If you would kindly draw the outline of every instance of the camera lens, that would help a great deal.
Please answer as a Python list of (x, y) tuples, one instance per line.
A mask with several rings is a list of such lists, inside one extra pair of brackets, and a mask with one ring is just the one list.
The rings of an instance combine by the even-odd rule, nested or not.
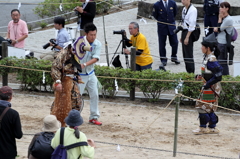
[(47, 49), (50, 45), (50, 43), (46, 43), (48, 44), (43, 45), (43, 49)]

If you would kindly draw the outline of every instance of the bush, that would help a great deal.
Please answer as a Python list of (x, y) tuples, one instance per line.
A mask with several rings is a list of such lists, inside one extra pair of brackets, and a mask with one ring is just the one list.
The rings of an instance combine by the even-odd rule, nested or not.
[(52, 85), (53, 81), (51, 77), (50, 73), (45, 72), (45, 84), (42, 83), (43, 76), (43, 72), (41, 71), (34, 71), (30, 69), (43, 70), (44, 70), (49, 72), (51, 69), (51, 62), (49, 61), (44, 60), (28, 59), (19, 59), (15, 57), (9, 57), (1, 60), (0, 61), (0, 65), (5, 65), (15, 67), (25, 68), (27, 69), (10, 68), (4, 67), (0, 67), (0, 74), (3, 75), (7, 70), (7, 73), (17, 73), (17, 80), (20, 80), (21, 82), (21, 86), (23, 90), (32, 90), (39, 91), (37, 88), (37, 86), (44, 86), (44, 89), (47, 91), (47, 86), (51, 87), (50, 88), (48, 91), (51, 91), (52, 89)]
[(39, 25), (42, 29), (46, 27), (47, 25), (47, 23), (43, 21), (42, 22), (38, 22)]
[[(173, 90), (178, 85), (178, 81), (181, 79), (184, 81), (183, 86), (182, 94), (193, 99), (197, 99), (200, 93), (201, 88), (203, 83), (199, 81), (194, 81), (195, 74), (181, 73), (175, 73), (160, 71), (149, 70), (139, 71), (134, 72), (129, 69), (115, 69), (111, 67), (103, 66), (95, 66), (95, 72), (97, 76), (102, 76), (97, 78), (102, 85), (103, 94), (109, 97), (114, 98), (117, 93), (115, 85), (115, 79), (117, 79), (119, 89), (124, 90), (128, 92), (133, 88), (138, 89), (143, 92), (144, 96), (151, 102), (159, 101), (159, 97), (164, 91)], [(23, 68), (27, 69), (9, 68), (4, 66), (0, 66), (0, 74), (3, 75), (7, 73), (17, 73), (17, 79), (21, 81), (22, 85), (22, 89), (29, 90), (37, 90), (38, 86), (44, 86), (46, 91), (52, 91), (52, 85), (53, 81), (50, 74), (51, 66), (51, 61), (31, 59), (18, 59), (15, 57), (8, 57), (0, 60), (0, 65), (4, 65)], [(222, 87), (222, 91), (220, 95), (219, 105), (231, 109), (240, 110), (240, 76), (236, 77), (227, 76), (223, 76), (223, 80), (221, 83)], [(45, 84), (42, 83), (43, 73), (43, 69), (46, 73), (45, 74), (46, 78), (45, 80)], [(193, 105), (196, 101), (190, 100)], [(184, 102), (184, 97), (182, 97), (182, 102)], [(39, 70), (41, 71), (34, 71)]]
[(111, 8), (113, 4), (113, 0), (102, 0), (104, 1), (100, 1), (96, 3), (96, 14), (98, 14), (107, 13), (110, 8)]
[[(43, 2), (39, 3), (39, 4), (34, 10), (33, 8), (34, 13), (38, 15), (38, 16), (42, 18), (47, 17), (57, 16), (58, 15), (67, 13), (73, 11), (73, 10), (76, 6), (80, 6), (81, 4), (82, 3), (78, 1), (80, 0), (62, 0), (62, 3), (67, 3), (62, 5), (63, 8), (61, 12), (60, 8), (59, 10), (60, 2), (59, 0), (46, 0)], [(65, 14), (65, 17), (69, 22), (70, 18), (70, 17), (66, 15)]]

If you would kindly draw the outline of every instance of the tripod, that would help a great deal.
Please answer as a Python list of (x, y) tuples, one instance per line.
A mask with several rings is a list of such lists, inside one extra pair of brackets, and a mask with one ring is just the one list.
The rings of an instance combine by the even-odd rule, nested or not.
[(114, 59), (114, 57), (115, 57), (120, 46), (122, 43), (122, 47), (121, 52), (123, 54), (125, 54), (126, 66), (126, 68), (130, 68), (129, 65), (128, 55), (123, 52), (123, 49), (126, 48), (125, 41), (123, 38), (119, 43), (117, 48), (114, 54), (110, 63), (112, 63)]

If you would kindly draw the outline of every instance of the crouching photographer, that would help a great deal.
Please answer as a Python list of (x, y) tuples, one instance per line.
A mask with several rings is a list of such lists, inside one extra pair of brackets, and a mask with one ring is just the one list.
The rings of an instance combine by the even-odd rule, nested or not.
[(55, 17), (54, 20), (54, 25), (55, 29), (59, 30), (56, 39), (50, 39), (48, 43), (44, 45), (43, 44), (43, 49), (46, 49), (50, 47), (50, 46), (52, 47), (51, 49), (52, 51), (43, 55), (40, 56), (40, 59), (49, 60), (49, 61), (53, 61), (62, 48), (63, 48), (64, 44), (65, 43), (69, 41), (69, 35), (65, 28), (64, 27), (65, 23), (65, 19), (62, 17)]
[[(152, 69), (152, 67), (153, 59), (150, 53), (150, 49), (149, 48), (148, 43), (145, 36), (141, 33), (139, 31), (139, 27), (138, 23), (134, 22), (131, 22), (129, 25), (129, 31), (131, 35), (130, 39), (129, 41), (126, 37), (125, 40), (125, 42), (126, 46), (130, 47), (131, 46), (136, 47), (136, 69), (137, 71), (141, 71), (145, 69)], [(131, 53), (128, 49), (124, 48), (124, 53), (128, 54), (132, 54)]]

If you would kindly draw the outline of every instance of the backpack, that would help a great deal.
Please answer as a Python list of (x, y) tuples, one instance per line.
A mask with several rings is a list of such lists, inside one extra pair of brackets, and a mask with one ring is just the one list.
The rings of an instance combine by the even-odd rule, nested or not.
[[(67, 159), (67, 150), (80, 146), (88, 146), (88, 143), (86, 142), (80, 142), (76, 143), (66, 146), (65, 147), (63, 143), (64, 133), (65, 127), (63, 127), (62, 129), (61, 127), (60, 134), (60, 145), (56, 147), (56, 148), (52, 154), (52, 155), (51, 159)], [(79, 159), (81, 155), (81, 153), (78, 158)]]
[(231, 41), (236, 41), (237, 37), (238, 37), (238, 33), (236, 29), (235, 28), (234, 26), (233, 29), (232, 34)]
[(37, 137), (35, 141), (30, 150), (32, 155), (36, 158), (41, 159), (49, 159), (51, 158), (51, 154), (52, 154), (54, 150), (51, 146), (51, 141), (54, 136), (54, 133), (42, 132), (39, 137)]
[(201, 31), (200, 27), (198, 23), (196, 23), (196, 25), (195, 30), (191, 33), (193, 42), (198, 41), (200, 36)]
[(225, 31), (226, 35), (227, 47), (230, 47), (231, 46), (231, 42), (233, 42), (237, 39), (238, 35), (238, 34), (237, 30), (233, 27), (232, 34), (228, 34), (228, 33), (225, 28), (224, 33)]

